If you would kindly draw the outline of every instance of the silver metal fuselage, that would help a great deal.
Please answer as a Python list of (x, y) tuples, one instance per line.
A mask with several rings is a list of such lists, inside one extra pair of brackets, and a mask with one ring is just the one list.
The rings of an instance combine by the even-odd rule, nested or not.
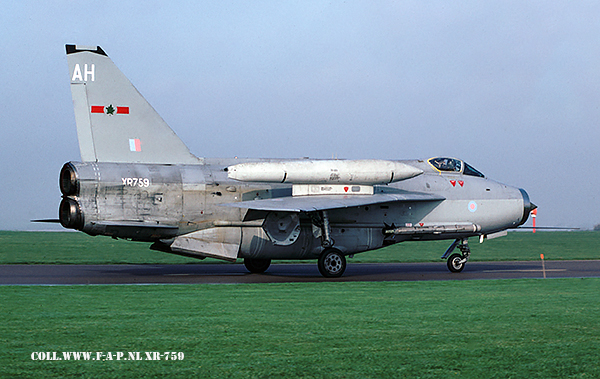
[[(237, 181), (228, 178), (226, 167), (246, 162), (283, 162), (278, 160), (226, 159), (204, 159), (202, 164), (188, 165), (72, 162), (67, 164), (76, 184), (64, 193), (59, 215), (63, 226), (80, 230), (91, 235), (103, 235), (133, 240), (153, 242), (161, 241), (167, 247), (176, 237), (198, 231), (206, 231), (202, 238), (212, 243), (210, 249), (220, 246), (239, 246), (236, 258), (293, 259), (318, 258), (324, 249), (320, 232), (308, 213), (298, 212), (300, 232), (290, 243), (273, 243), (266, 230), (265, 222), (269, 212), (242, 208), (230, 205), (244, 201), (292, 196), (292, 185), (288, 184)], [(441, 200), (391, 202), (328, 210), (328, 215), (335, 247), (345, 255), (353, 254), (408, 240), (456, 239), (489, 234), (515, 227), (525, 222), (529, 213), (529, 199), (525, 191), (486, 178), (436, 170), (425, 160), (398, 161), (423, 170), (421, 175), (394, 183), (374, 186), (376, 193), (401, 193), (405, 191), (437, 195)], [(200, 256), (211, 256), (210, 252)]]
[(196, 157), (112, 61), (100, 46), (65, 45), (82, 163), (72, 162), (64, 165), (60, 175), (60, 186), (63, 197), (59, 209), (59, 220), (64, 227), (79, 230), (92, 235), (104, 235), (131, 240), (153, 242), (152, 249), (199, 258), (212, 257), (230, 261), (242, 258), (247, 269), (253, 273), (265, 272), (273, 259), (318, 259), (319, 272), (326, 277), (340, 277), (346, 268), (345, 256), (408, 240), (454, 239), (443, 256), (451, 272), (460, 272), (469, 258), (468, 236), (494, 237), (525, 222), (534, 207), (525, 191), (492, 181), (467, 163), (456, 158), (436, 157), (426, 160), (387, 160), (375, 159), (341, 160), (209, 159)]

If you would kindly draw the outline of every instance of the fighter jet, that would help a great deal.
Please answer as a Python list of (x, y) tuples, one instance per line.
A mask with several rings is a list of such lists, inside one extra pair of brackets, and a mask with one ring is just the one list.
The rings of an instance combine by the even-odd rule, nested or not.
[(59, 179), (62, 200), (58, 209), (61, 226), (90, 234), (151, 243), (150, 249), (201, 259), (209, 257), (230, 261), (241, 259), (251, 273), (265, 272), (273, 259), (317, 259), (319, 272), (326, 277), (339, 277), (345, 272), (347, 256), (410, 240), (453, 240), (452, 244), (442, 256), (451, 272), (461, 272), (469, 258), (468, 237), (492, 237), (524, 224), (535, 207), (525, 190), (495, 182), (464, 161), (452, 157), (406, 160), (347, 160), (200, 158), (193, 155), (186, 146), (115, 65), (102, 48), (66, 45), (72, 94), (81, 158), (80, 162), (69, 161), (62, 168)]

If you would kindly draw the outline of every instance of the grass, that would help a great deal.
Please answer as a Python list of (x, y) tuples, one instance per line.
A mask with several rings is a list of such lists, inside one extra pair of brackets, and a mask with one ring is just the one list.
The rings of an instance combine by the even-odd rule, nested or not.
[[(600, 377), (598, 345), (600, 338), (600, 279), (555, 279), (551, 280), (527, 280), (427, 282), (256, 284), (242, 285), (98, 286), (0, 286), (0, 377), (122, 378), (147, 377), (268, 378), (390, 378), (409, 377), (432, 378), (585, 378)], [(178, 361), (31, 361), (31, 353), (37, 351), (62, 353), (71, 351), (110, 352), (184, 352), (185, 360)]]
[(24, 232), (0, 231), (0, 264), (10, 264), (14, 263), (27, 264), (119, 264), (128, 263), (175, 264), (196, 263), (203, 262), (195, 259), (149, 250), (150, 243), (133, 242), (100, 236), (92, 237), (82, 233), (68, 232)]
[[(509, 232), (507, 236), (485, 241), (481, 245), (477, 238), (471, 238), (469, 243), (472, 253), (470, 261), (524, 261), (540, 259), (540, 254), (544, 254), (547, 260), (571, 260), (600, 259), (600, 232), (583, 231), (573, 232), (540, 232), (536, 233), (526, 232)], [(438, 261), (452, 241), (405, 242), (364, 254), (356, 255), (355, 262), (385, 262), (385, 259), (394, 259), (399, 262), (415, 262)]]
[[(82, 233), (64, 232), (14, 232), (0, 231), (0, 264), (20, 263), (25, 264), (115, 264), (123, 263), (174, 264), (223, 262), (218, 260), (208, 259), (201, 261), (194, 259), (148, 250), (150, 244), (117, 240), (106, 237), (91, 237)], [(534, 234), (525, 232), (510, 232), (508, 236), (487, 241), (480, 245), (475, 237), (471, 239), (472, 261), (523, 260), (538, 260), (542, 252), (547, 260), (600, 259), (600, 232), (539, 232)], [(429, 241), (427, 242), (406, 242), (357, 255), (348, 262), (414, 262), (437, 261), (452, 241)]]

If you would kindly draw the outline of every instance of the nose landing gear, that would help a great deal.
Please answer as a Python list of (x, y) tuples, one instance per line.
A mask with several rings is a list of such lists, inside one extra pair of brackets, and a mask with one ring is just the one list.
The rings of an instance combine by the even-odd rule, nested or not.
[[(468, 241), (467, 237), (462, 239), (456, 239), (446, 251), (440, 259), (444, 259), (448, 258), (447, 262), (447, 266), (450, 272), (454, 273), (458, 273), (463, 270), (465, 265), (469, 258), (470, 254), (470, 249), (468, 245)], [(461, 254), (456, 253), (452, 254), (457, 246), (461, 252)]]

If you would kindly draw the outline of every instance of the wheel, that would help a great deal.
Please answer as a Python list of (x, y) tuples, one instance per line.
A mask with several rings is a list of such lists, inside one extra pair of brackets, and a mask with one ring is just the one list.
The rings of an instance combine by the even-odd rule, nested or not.
[(269, 267), (271, 262), (271, 259), (262, 259), (248, 258), (244, 258), (244, 264), (247, 269), (252, 273), (262, 273), (266, 271)]
[(463, 261), (463, 256), (459, 254), (455, 253), (450, 256), (447, 261), (447, 266), (449, 270), (453, 273), (458, 273), (462, 271), (464, 269), (465, 263), (461, 263), (462, 259)]
[(346, 266), (346, 259), (339, 250), (333, 249), (326, 249), (320, 256), (318, 262), (318, 267), (321, 274), (325, 277), (331, 278), (338, 277), (342, 276), (345, 270)]

